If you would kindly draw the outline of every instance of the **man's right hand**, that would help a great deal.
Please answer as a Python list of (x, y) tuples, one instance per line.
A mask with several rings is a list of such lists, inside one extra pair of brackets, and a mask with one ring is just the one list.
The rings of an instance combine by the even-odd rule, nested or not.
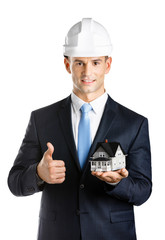
[(66, 170), (64, 161), (60, 160), (53, 160), (52, 155), (54, 151), (54, 148), (52, 144), (48, 142), (47, 145), (48, 148), (46, 152), (44, 153), (43, 157), (37, 167), (37, 173), (40, 178), (44, 181), (50, 184), (56, 184), (63, 183), (65, 180), (65, 174)]

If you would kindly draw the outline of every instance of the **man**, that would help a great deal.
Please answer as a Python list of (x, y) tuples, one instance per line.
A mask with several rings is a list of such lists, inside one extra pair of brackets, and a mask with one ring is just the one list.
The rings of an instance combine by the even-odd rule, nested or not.
[[(133, 205), (142, 205), (148, 199), (151, 193), (151, 167), (150, 148), (148, 132), (148, 122), (146, 118), (124, 107), (111, 99), (104, 89), (104, 77), (110, 70), (112, 60), (111, 55), (112, 48), (109, 36), (104, 27), (91, 19), (87, 18), (76, 24), (71, 28), (67, 35), (64, 47), (64, 63), (67, 71), (71, 74), (73, 82), (73, 92), (70, 96), (50, 106), (32, 112), (29, 124), (20, 150), (9, 175), (8, 181), (10, 190), (17, 196), (25, 196), (42, 191), (42, 195), (38, 236), (38, 240), (76, 240), (80, 239), (85, 240), (132, 240), (136, 239)], [(89, 158), (94, 152), (98, 142), (104, 142), (105, 138), (112, 142), (119, 142), (124, 150), (128, 154), (126, 168), (117, 171), (99, 172), (90, 172)]]

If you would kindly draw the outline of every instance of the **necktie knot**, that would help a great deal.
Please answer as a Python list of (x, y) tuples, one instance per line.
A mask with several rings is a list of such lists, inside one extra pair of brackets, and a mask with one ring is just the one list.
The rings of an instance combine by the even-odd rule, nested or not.
[(92, 106), (90, 104), (86, 103), (84, 103), (81, 108), (80, 108), (82, 113), (87, 113), (91, 111), (92, 110)]

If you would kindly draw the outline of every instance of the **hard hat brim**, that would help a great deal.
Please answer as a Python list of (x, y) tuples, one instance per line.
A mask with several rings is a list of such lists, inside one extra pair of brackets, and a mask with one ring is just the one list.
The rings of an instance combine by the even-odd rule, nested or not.
[(63, 45), (63, 54), (64, 56), (73, 57), (91, 57), (106, 56), (110, 57), (112, 52), (112, 45), (105, 46), (95, 47), (95, 49), (91, 49), (89, 50), (87, 46), (87, 49), (83, 49), (80, 51), (81, 50), (77, 47), (70, 47), (66, 45)]

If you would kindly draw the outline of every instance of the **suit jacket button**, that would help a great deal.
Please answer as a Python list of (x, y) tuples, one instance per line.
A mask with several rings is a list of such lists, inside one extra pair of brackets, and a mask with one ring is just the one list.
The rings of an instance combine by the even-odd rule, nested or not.
[(84, 187), (84, 184), (81, 184), (80, 187), (80, 189), (84, 189), (85, 185)]

